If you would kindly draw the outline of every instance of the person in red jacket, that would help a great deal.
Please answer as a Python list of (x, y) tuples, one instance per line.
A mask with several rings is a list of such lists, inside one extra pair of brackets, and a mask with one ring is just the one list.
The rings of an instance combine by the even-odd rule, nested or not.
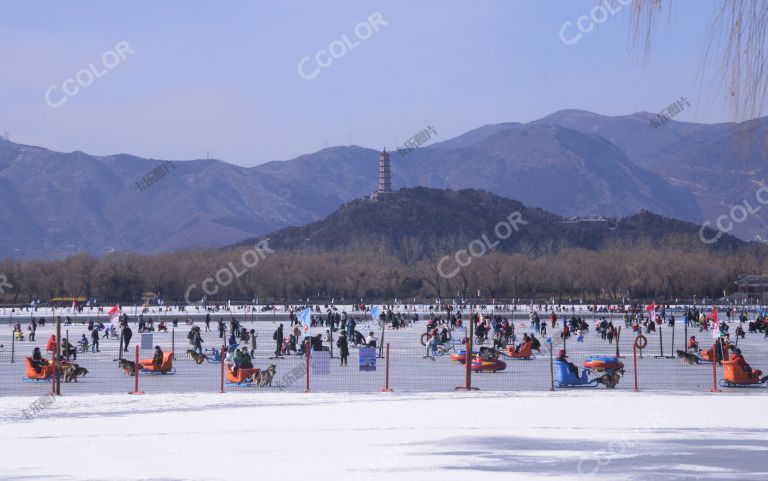
[(557, 356), (557, 360), (566, 364), (571, 372), (573, 373), (576, 378), (579, 378), (579, 371), (578, 367), (567, 359), (567, 355), (565, 349), (560, 349)]
[(52, 353), (55, 353), (57, 346), (56, 339), (55, 335), (51, 335), (47, 343), (46, 350)]
[(733, 352), (730, 360), (738, 364), (747, 375), (751, 378), (759, 378), (763, 373), (759, 370), (753, 370), (743, 357), (739, 348), (736, 348)]
[(698, 351), (699, 349), (699, 345), (695, 338), (695, 336), (691, 336), (688, 343), (687, 349), (689, 350)]

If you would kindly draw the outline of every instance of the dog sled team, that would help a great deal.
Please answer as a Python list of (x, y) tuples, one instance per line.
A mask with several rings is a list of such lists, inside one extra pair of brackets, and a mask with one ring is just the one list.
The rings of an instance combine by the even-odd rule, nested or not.
[[(26, 368), (26, 379), (30, 381), (50, 381), (54, 376), (56, 367), (52, 361), (43, 357), (39, 347), (35, 347), (32, 352), (32, 356), (25, 358)], [(59, 374), (65, 382), (78, 382), (78, 378), (86, 376), (89, 371), (84, 367), (82, 367), (75, 363), (62, 359), (59, 363)]]
[(723, 366), (724, 372), (724, 378), (720, 381), (720, 385), (725, 387), (768, 386), (768, 375), (763, 376), (763, 371), (753, 368), (745, 359), (740, 348), (730, 341), (728, 335), (724, 337), (718, 337), (710, 348), (701, 349), (695, 336), (690, 336), (685, 351), (677, 350), (677, 357), (690, 365), (705, 363), (716, 363)]
[(276, 373), (276, 365), (271, 364), (264, 370), (254, 367), (251, 355), (247, 347), (243, 347), (227, 352), (225, 361), (227, 368), (226, 376), (228, 384), (233, 385), (251, 385), (261, 387), (271, 387), (273, 379)]
[(151, 359), (140, 359), (138, 365), (134, 362), (124, 358), (117, 359), (118, 365), (125, 375), (134, 376), (137, 369), (141, 372), (147, 374), (157, 374), (164, 375), (175, 374), (175, 369), (173, 366), (173, 352), (164, 352), (159, 345), (154, 347), (153, 355)]
[[(573, 332), (578, 340), (593, 327), (602, 340), (612, 343), (618, 337), (618, 328), (604, 317), (597, 316), (593, 326), (575, 314), (568, 318), (550, 313), (548, 322), (533, 311), (529, 317), (532, 332), (515, 335), (515, 324), (502, 316), (474, 314), (465, 320), (459, 310), (443, 318), (434, 315), (427, 322), (427, 332), (421, 335), (432, 360), (457, 345), (464, 339), (454, 339), (448, 326), (461, 329), (466, 322), (474, 322), (475, 342), (480, 345), (490, 342), (499, 355), (514, 359), (533, 359), (533, 352), (540, 352), (541, 343), (535, 334), (551, 330), (568, 340)], [(690, 365), (715, 362), (723, 366), (724, 377), (720, 384), (728, 387), (761, 385), (768, 386), (768, 376), (751, 366), (737, 345), (747, 334), (768, 333), (766, 316), (758, 314), (752, 322), (743, 313), (738, 316), (738, 324), (729, 326), (727, 322), (714, 323), (701, 312), (690, 310), (683, 315), (688, 327), (695, 326), (702, 332), (711, 330), (716, 324), (718, 336), (713, 347), (699, 342), (695, 335), (686, 340), (686, 350), (677, 350), (677, 356)], [(228, 330), (230, 334), (225, 351), (221, 353), (214, 348), (206, 349), (201, 327), (193, 324), (187, 335), (190, 345), (186, 355), (198, 364), (208, 362), (226, 362), (227, 380), (239, 384), (245, 381), (256, 386), (270, 386), (277, 368), (274, 363), (261, 370), (254, 366), (257, 334), (254, 329), (246, 329), (233, 317)], [(61, 375), (65, 382), (76, 382), (88, 373), (87, 369), (76, 364), (78, 356), (91, 352), (100, 352), (100, 340), (113, 337), (112, 329), (90, 321), (90, 334), (85, 334), (74, 344), (65, 339), (61, 339)], [(568, 360), (563, 349), (563, 356), (558, 356), (555, 364), (562, 386), (591, 384), (594, 380), (609, 387), (615, 386), (623, 372), (623, 367), (594, 355), (584, 363), (608, 366), (602, 370), (584, 365), (587, 376)], [(358, 320), (341, 313), (333, 313), (324, 321), (320, 315), (313, 319), (313, 324), (326, 326), (339, 335), (332, 342), (339, 351), (341, 367), (346, 365), (351, 346), (377, 347), (378, 340), (372, 331), (367, 336), (360, 332)], [(285, 336), (282, 323), (274, 333), (275, 358), (305, 354), (307, 339), (315, 351), (329, 349), (322, 343), (332, 339), (319, 334), (308, 338), (292, 314), (290, 335)], [(153, 357), (139, 362), (138, 368), (144, 372), (166, 374), (173, 372), (171, 353), (165, 353), (157, 346)], [(626, 317), (635, 333), (654, 332), (665, 320), (671, 327), (675, 321), (674, 316), (645, 317), (641, 313)], [(53, 363), (43, 358), (37, 347), (28, 361), (27, 378), (39, 380), (49, 379), (54, 373)], [(34, 341), (38, 328), (45, 320), (32, 320), (24, 331), (18, 321), (12, 326), (15, 338)], [(140, 332), (167, 331), (164, 321), (155, 324), (150, 317), (145, 321), (140, 318), (135, 326)], [(124, 349), (127, 353), (133, 332), (122, 318), (119, 325)], [(403, 316), (382, 314), (379, 320), (388, 323), (397, 323), (397, 328), (408, 322)], [(133, 375), (137, 367), (131, 360), (121, 359), (118, 366), (128, 375)], [(57, 351), (56, 338), (52, 335), (44, 347), (51, 355)], [(218, 318), (219, 337), (223, 339), (228, 329), (223, 319)], [(205, 331), (211, 331), (211, 316), (208, 312), (205, 319)], [(731, 342), (731, 332), (735, 334), (736, 343)], [(488, 362), (493, 359), (479, 359)]]

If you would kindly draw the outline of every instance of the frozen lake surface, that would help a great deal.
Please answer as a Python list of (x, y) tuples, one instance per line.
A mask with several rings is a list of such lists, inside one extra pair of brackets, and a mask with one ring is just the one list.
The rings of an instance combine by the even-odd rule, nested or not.
[[(143, 396), (130, 396), (134, 381), (117, 368), (118, 340), (101, 340), (101, 353), (79, 353), (77, 362), (91, 372), (78, 383), (62, 384), (63, 397), (49, 398), (50, 383), (23, 383), (24, 357), (36, 346), (44, 347), (55, 326), (50, 323), (37, 332), (37, 342), (17, 342), (12, 364), (10, 328), (4, 327), (0, 336), (0, 452), (4, 453), (0, 478), (12, 480), (152, 480), (313, 479), (348, 481), (373, 480), (590, 480), (621, 481), (768, 479), (768, 422), (762, 414), (768, 389), (727, 389), (712, 395), (712, 365), (688, 365), (676, 358), (660, 358), (660, 332), (648, 335), (648, 345), (638, 363), (639, 393), (633, 392), (632, 334), (625, 329), (619, 345), (627, 371), (616, 390), (600, 388), (550, 392), (549, 356), (546, 350), (531, 361), (509, 361), (503, 372), (473, 375), (473, 384), (482, 390), (469, 393), (453, 390), (464, 383), (465, 367), (445, 356), (427, 360), (419, 339), (427, 324), (423, 320), (405, 329), (385, 331), (385, 342), (390, 343), (392, 393), (379, 393), (385, 382), (385, 368), (381, 358), (375, 372), (359, 371), (357, 350), (352, 348), (348, 368), (331, 359), (329, 375), (311, 375), (312, 394), (305, 394), (304, 376), (282, 388), (226, 387), (226, 394), (219, 394), (221, 364), (196, 364), (186, 357), (188, 327), (178, 313), (167, 314), (182, 321), (175, 332), (175, 376), (139, 376)], [(273, 361), (272, 334), (280, 321), (290, 331), (285, 312), (250, 317), (235, 313), (245, 327), (259, 333), (254, 365), (277, 364), (277, 383), (291, 371), (304, 373), (305, 360), (295, 355)], [(614, 354), (616, 348), (590, 330), (581, 343), (572, 338), (565, 345), (571, 359), (579, 365), (589, 354)], [(768, 370), (767, 342), (762, 334), (750, 334), (738, 343), (754, 368)], [(683, 347), (685, 340), (680, 322), (674, 331), (663, 326), (665, 356)], [(215, 324), (219, 317), (229, 322), (230, 313), (212, 314), (211, 332), (204, 332), (205, 347), (221, 346)], [(88, 331), (77, 317), (76, 323), (62, 328), (73, 343)], [(173, 346), (172, 333), (154, 333), (152, 341), (167, 351)], [(21, 413), (38, 399), (50, 404), (28, 419)], [(522, 310), (514, 318), (517, 335), (531, 330)], [(365, 334), (380, 327), (365, 320), (357, 328)], [(704, 344), (711, 342), (711, 333), (690, 330)], [(131, 359), (140, 335), (132, 322)], [(561, 340), (555, 337), (555, 349), (563, 348)], [(592, 314), (582, 314), (592, 326)], [(204, 328), (201, 315), (194, 318)]]
[(31, 397), (4, 397), (0, 421), (0, 450), (3, 454), (2, 480), (153, 480), (314, 479), (348, 481), (371, 480), (603, 480), (607, 481), (710, 480), (768, 480), (768, 422), (763, 414), (765, 397), (608, 391), (602, 390), (541, 393), (476, 392), (472, 393), (300, 394), (289, 393), (237, 394), (91, 395), (60, 397), (32, 420), (22, 420), (18, 413), (35, 399)]

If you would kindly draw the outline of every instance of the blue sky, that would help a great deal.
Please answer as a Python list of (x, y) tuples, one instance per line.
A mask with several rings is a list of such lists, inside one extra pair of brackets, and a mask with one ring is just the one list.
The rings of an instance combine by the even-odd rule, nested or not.
[[(597, 0), (392, 0), (375, 2), (358, 0), (290, 1), (139, 1), (129, 2), (0, 2), (0, 54), (4, 67), (0, 82), (0, 133), (7, 131), (13, 141), (64, 151), (80, 150), (98, 155), (129, 153), (146, 157), (181, 160), (211, 157), (248, 166), (271, 160), (282, 160), (336, 145), (359, 145), (375, 148), (399, 144), (430, 124), (439, 132), (435, 140), (444, 140), (481, 125), (509, 121), (527, 122), (564, 108), (580, 108), (612, 116), (644, 110), (657, 112), (684, 95), (692, 104), (676, 120), (716, 122), (733, 120), (722, 99), (723, 94), (704, 61), (709, 29), (718, 0), (675, 0), (671, 14), (661, 16), (651, 57), (644, 65), (629, 47), (630, 13), (625, 6), (570, 46), (559, 40), (563, 25), (589, 13)], [(69, 97), (63, 93), (63, 83), (91, 64), (101, 76)], [(302, 78), (297, 67), (305, 56), (305, 75), (318, 70), (315, 55), (346, 35), (354, 50), (335, 44), (338, 59), (321, 54), (321, 62), (333, 61), (310, 79)], [(378, 12), (384, 22), (363, 41), (356, 36), (356, 26)], [(127, 42), (130, 48), (113, 68), (105, 68), (103, 62), (120, 42)], [(579, 30), (574, 25), (565, 30), (568, 39)]]

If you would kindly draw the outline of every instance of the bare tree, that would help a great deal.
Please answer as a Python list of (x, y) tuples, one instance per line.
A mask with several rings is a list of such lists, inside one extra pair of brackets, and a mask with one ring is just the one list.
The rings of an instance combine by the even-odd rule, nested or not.
[[(760, 116), (764, 109), (768, 90), (768, 77), (765, 70), (766, 60), (766, 29), (768, 29), (768, 2), (761, 0), (720, 0), (721, 5), (712, 25), (705, 62), (712, 60), (718, 61), (717, 76), (725, 79), (727, 96), (736, 119), (750, 119)], [(646, 58), (649, 54), (658, 14), (665, 8), (669, 9), (674, 4), (673, 0), (633, 0), (633, 38), (637, 45), (641, 44)]]

